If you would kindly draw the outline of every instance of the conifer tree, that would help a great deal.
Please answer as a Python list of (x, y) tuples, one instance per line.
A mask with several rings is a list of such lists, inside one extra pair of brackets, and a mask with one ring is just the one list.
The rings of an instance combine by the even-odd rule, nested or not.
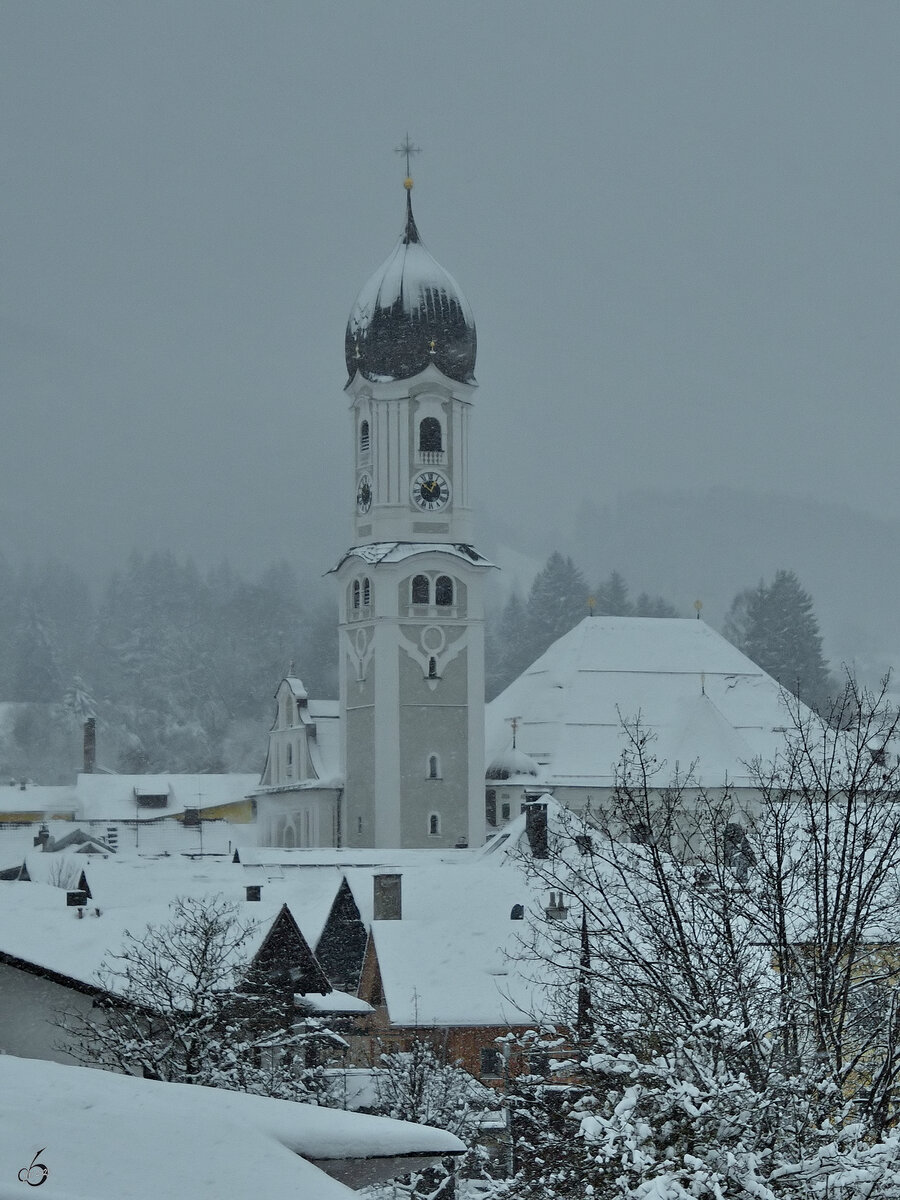
[(769, 586), (762, 580), (755, 589), (745, 589), (735, 597), (724, 626), (724, 633), (738, 648), (790, 691), (812, 707), (823, 710), (827, 707), (833, 684), (822, 650), (822, 640), (811, 596), (801, 585), (794, 571), (778, 570)]
[(634, 608), (628, 597), (628, 587), (623, 577), (619, 572), (614, 570), (607, 579), (601, 582), (596, 590), (596, 611), (599, 615), (622, 616), (630, 616), (634, 614)]
[(581, 572), (571, 558), (555, 551), (533, 581), (527, 604), (527, 617), (532, 651), (531, 660), (543, 653), (549, 645), (571, 629), (588, 613), (589, 589)]

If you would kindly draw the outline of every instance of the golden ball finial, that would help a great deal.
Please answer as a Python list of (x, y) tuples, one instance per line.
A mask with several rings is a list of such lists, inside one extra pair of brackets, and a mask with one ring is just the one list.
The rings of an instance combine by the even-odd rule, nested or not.
[(404, 181), (404, 188), (409, 192), (413, 187), (413, 181), (411, 176), (407, 176)]

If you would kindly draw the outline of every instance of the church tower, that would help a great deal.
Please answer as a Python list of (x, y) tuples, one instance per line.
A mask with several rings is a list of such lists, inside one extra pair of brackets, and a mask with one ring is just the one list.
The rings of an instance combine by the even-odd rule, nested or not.
[(348, 321), (345, 346), (352, 433), (352, 544), (335, 569), (339, 596), (341, 757), (343, 771), (342, 840), (346, 846), (382, 848), (476, 846), (484, 841), (484, 672), (483, 575), (490, 565), (472, 546), (468, 438), (475, 383), (476, 331), (471, 311), (458, 286), (422, 245), (411, 208), (412, 179), (406, 178), (406, 226), (394, 250), (359, 294)]

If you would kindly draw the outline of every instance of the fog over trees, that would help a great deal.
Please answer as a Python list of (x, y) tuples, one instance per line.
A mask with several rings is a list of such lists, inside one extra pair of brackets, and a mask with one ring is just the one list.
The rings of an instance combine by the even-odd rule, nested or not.
[[(52, 560), (16, 569), (0, 558), (0, 701), (7, 702), (0, 727), (0, 777), (55, 783), (70, 782), (81, 761), (81, 730), (87, 716), (98, 718), (98, 765), (119, 772), (261, 771), (276, 684), (293, 666), (312, 695), (333, 699), (337, 694), (337, 615), (327, 582), (302, 576), (286, 562), (276, 563), (251, 579), (225, 564), (206, 572), (170, 553), (132, 554), (123, 568), (113, 573), (96, 596), (74, 568)], [(619, 616), (692, 616), (663, 596), (643, 592), (633, 599), (625, 576), (615, 568), (593, 583), (571, 557), (557, 551), (551, 554), (524, 595), (517, 589), (488, 609), (486, 636), (487, 695), (490, 700), (587, 614)], [(780, 570), (770, 584), (738, 589), (723, 631), (758, 664), (813, 705), (823, 709), (836, 687), (824, 659), (813, 600), (792, 571)]]

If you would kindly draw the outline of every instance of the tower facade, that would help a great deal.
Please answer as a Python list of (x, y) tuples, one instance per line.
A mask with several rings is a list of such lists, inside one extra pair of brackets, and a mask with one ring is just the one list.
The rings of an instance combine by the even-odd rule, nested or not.
[(456, 283), (421, 244), (412, 212), (409, 178), (405, 229), (394, 251), (359, 294), (347, 325), (346, 343), (353, 460), (352, 544), (335, 569), (339, 603), (341, 752), (343, 773), (342, 840), (346, 845), (384, 848), (477, 845), (484, 841), (484, 672), (483, 575), (490, 565), (472, 546), (468, 445), (477, 337), (471, 311)]

